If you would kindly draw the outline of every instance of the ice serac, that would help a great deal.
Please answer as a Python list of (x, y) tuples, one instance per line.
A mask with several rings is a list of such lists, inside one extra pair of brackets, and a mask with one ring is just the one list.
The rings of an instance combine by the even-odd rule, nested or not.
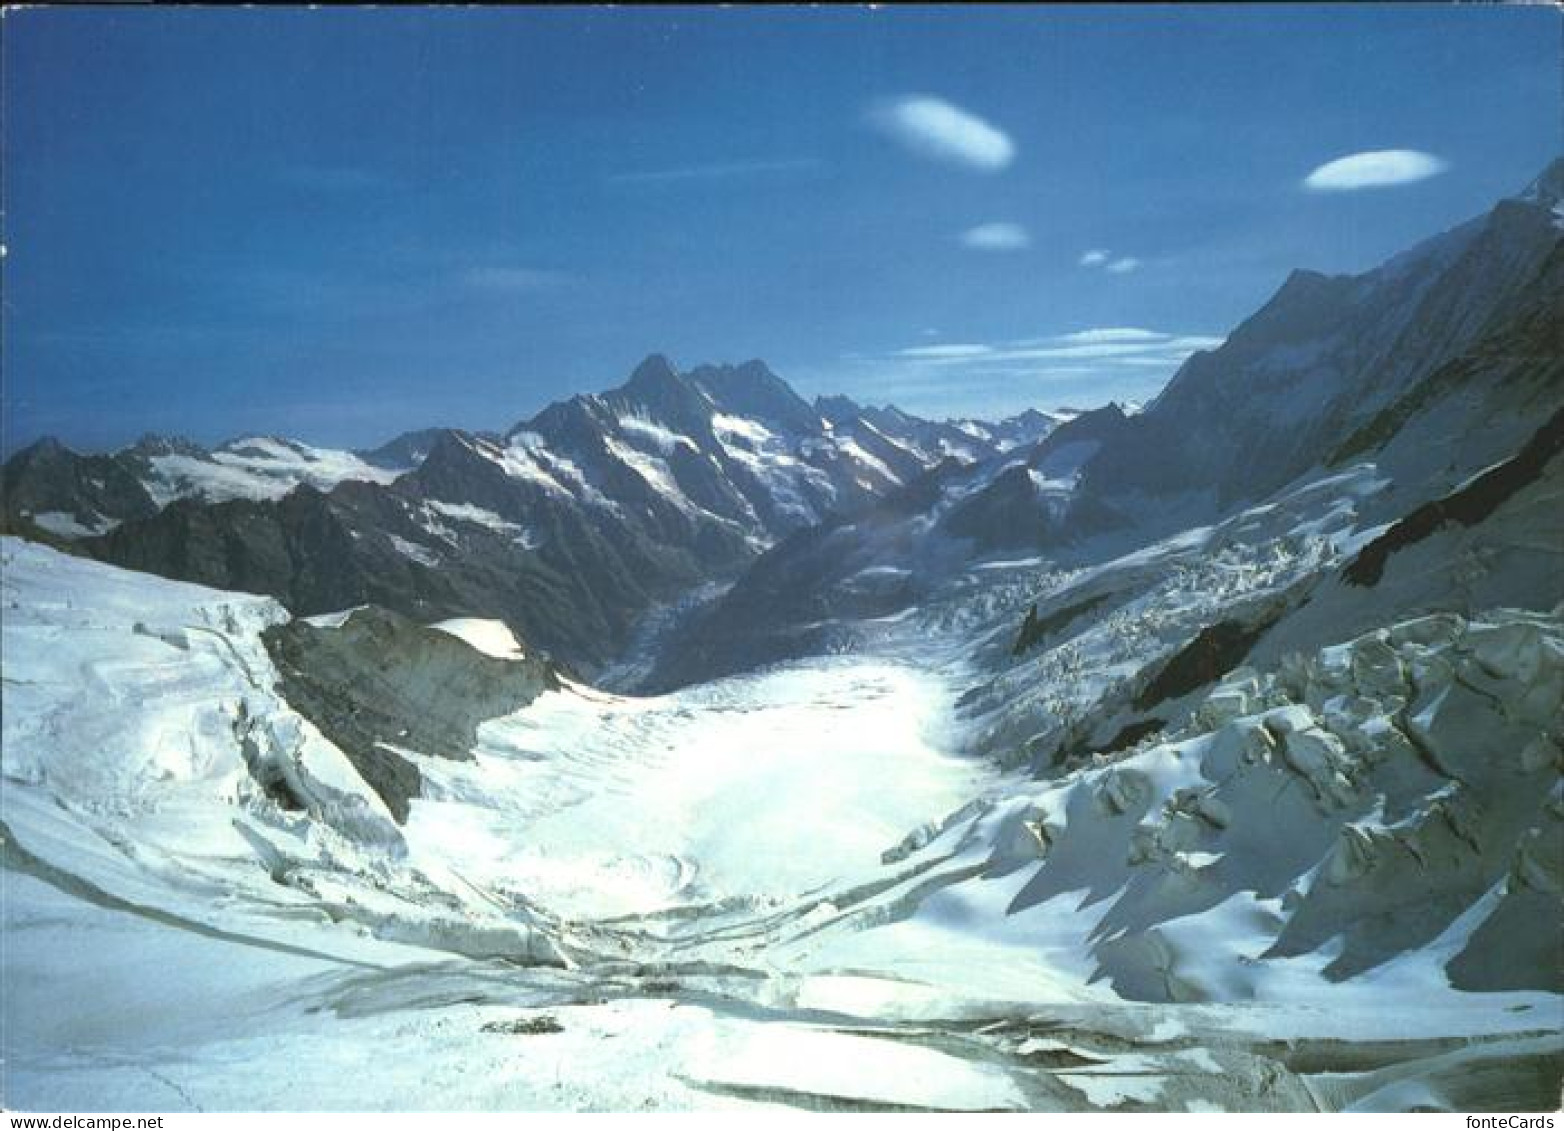
[(1560, 751), (1547, 735), (1564, 695), (1564, 642), (1557, 619), (1519, 614), (1474, 621), (1448, 615), (1398, 623), (1262, 676), (1249, 671), (1215, 688), (1182, 735), (1071, 778), (1036, 796), (1042, 861), (1011, 903), (1011, 914), (1030, 914), (1088, 882), (1104, 899), (1093, 912), (1094, 960), (1120, 993), (1163, 1001), (1265, 997), (1297, 974), (1282, 960), (1309, 955), (1309, 966), (1329, 980), (1345, 980), (1390, 962), (1425, 963), (1432, 978), (1450, 963), (1491, 987), (1560, 991), (1560, 956), (1479, 927), (1505, 903), (1551, 891), (1553, 923), (1564, 909), (1549, 871), (1527, 863), (1557, 824)]

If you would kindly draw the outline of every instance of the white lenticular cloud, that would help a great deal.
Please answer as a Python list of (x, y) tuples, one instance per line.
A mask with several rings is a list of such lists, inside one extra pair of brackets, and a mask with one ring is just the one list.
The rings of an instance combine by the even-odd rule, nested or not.
[(682, 182), (722, 181), (746, 177), (816, 171), (824, 166), (820, 160), (812, 157), (771, 159), (761, 158), (736, 160), (660, 169), (616, 173), (607, 178), (612, 183), (626, 185), (651, 185), (674, 184)]
[(1014, 160), (1016, 149), (1012, 139), (1000, 129), (974, 114), (938, 97), (916, 94), (888, 101), (872, 109), (869, 119), (874, 126), (909, 150), (923, 157), (984, 172), (997, 172), (1009, 166)]
[(952, 343), (943, 345), (912, 347), (897, 351), (897, 356), (917, 360), (943, 361), (948, 360), (964, 360), (985, 356), (993, 352), (993, 347), (985, 344)]
[(1414, 150), (1381, 150), (1355, 153), (1333, 160), (1314, 169), (1303, 181), (1304, 187), (1312, 191), (1348, 191), (1411, 184), (1437, 175), (1449, 169), (1448, 163), (1434, 155)]
[(1142, 261), (1134, 256), (1116, 256), (1107, 249), (1094, 249), (1083, 253), (1078, 262), (1081, 267), (1092, 269), (1098, 269), (1114, 274), (1126, 274), (1134, 271), (1142, 266)]
[(1170, 372), (1195, 352), (1218, 348), (1225, 339), (1208, 335), (1175, 333), (1131, 327), (1106, 327), (1085, 329), (1045, 337), (994, 342), (971, 342), (910, 346), (885, 355), (866, 357), (864, 361), (901, 363), (952, 374), (969, 371), (1030, 373), (1042, 365), (1072, 364), (1085, 367), (1081, 372), (1104, 372), (1123, 367), (1160, 368)]
[(1170, 336), (1162, 332), (1130, 327), (1105, 327), (1077, 331), (1059, 336), (1056, 340), (1073, 344), (1086, 344), (1132, 342), (1159, 342), (1169, 340)]
[(961, 243), (968, 248), (986, 251), (1013, 251), (1028, 248), (1031, 242), (1028, 232), (1020, 225), (1008, 222), (992, 222), (976, 226), (961, 234)]

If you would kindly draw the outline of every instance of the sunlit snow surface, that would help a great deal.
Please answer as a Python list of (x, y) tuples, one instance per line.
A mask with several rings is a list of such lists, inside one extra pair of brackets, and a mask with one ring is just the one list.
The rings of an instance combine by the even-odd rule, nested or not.
[[(1067, 891), (1011, 913), (1037, 869), (1034, 823), (1105, 787), (1099, 771), (1058, 789), (975, 758), (954, 701), (973, 684), (968, 657), (1035, 587), (1045, 565), (1020, 561), (985, 571), (981, 589), (887, 624), (879, 656), (822, 658), (651, 699), (624, 699), (568, 683), (517, 714), (483, 724), (470, 762), (410, 754), (425, 782), (400, 828), (339, 752), (280, 698), (259, 631), (287, 616), (274, 602), (131, 574), (9, 539), (3, 542), (4, 1104), (19, 1109), (645, 1109), (779, 1104), (826, 1109), (1286, 1108), (1448, 1106), (1450, 1080), (1480, 1078), (1487, 1064), (1557, 1057), (1560, 999), (1546, 994), (1457, 994), (1437, 966), (1486, 912), (1481, 906), (1432, 947), (1340, 984), (1318, 977), (1331, 948), (1249, 970), (1241, 1002), (1158, 1005), (1123, 1001), (1096, 972), (1090, 947), (1116, 892)], [(1189, 976), (1215, 986), (1234, 969), (1223, 954), (1263, 948), (1276, 908), (1247, 894), (1168, 925), (1170, 944), (1206, 958)], [(1211, 532), (1198, 532), (1110, 568), (1180, 577), (1177, 601), (1206, 599), (1217, 582), (1255, 587), (1286, 583), (1289, 564), (1204, 555)], [(1136, 763), (1158, 796), (1199, 782), (1204, 745), (1160, 746)], [(1121, 822), (1078, 847), (1110, 873), (1124, 861)], [(491, 621), (439, 625), (494, 655), (510, 650)], [(309, 810), (283, 808), (258, 783), (281, 777)], [(1220, 866), (1203, 845), (1182, 854), (1190, 870)], [(1211, 561), (1203, 573), (1177, 574), (1191, 553)], [(1098, 644), (1106, 661), (1122, 643), (1110, 629)], [(1346, 521), (1320, 506), (1325, 534)]]
[(961, 804), (980, 783), (976, 765), (940, 753), (928, 734), (940, 691), (908, 667), (848, 660), (759, 676), (738, 677), (659, 699), (619, 699), (573, 685), (510, 717), (483, 725), (476, 762), (420, 761), (435, 800), (416, 802), (405, 834), (415, 857), (446, 860), (479, 886), (510, 888), (573, 920), (605, 919), (710, 906), (783, 907), (805, 893), (873, 871), (882, 852), (918, 823)]
[(170, 451), (150, 459), (150, 475), (145, 485), (159, 507), (191, 494), (213, 502), (234, 499), (277, 499), (303, 483), (325, 491), (347, 480), (388, 484), (403, 472), (375, 466), (351, 452), (313, 447), (297, 442), (268, 437), (253, 437), (228, 442), (205, 457)]
[(503, 621), (481, 618), (462, 617), (445, 620), (431, 626), (463, 640), (480, 652), (501, 659), (523, 659), (525, 653), (511, 630)]

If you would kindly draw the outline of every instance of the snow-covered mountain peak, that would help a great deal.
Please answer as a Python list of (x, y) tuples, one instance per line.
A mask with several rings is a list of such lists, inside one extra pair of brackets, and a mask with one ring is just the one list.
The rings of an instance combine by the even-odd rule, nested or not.
[(637, 365), (625, 383), (614, 392), (625, 397), (645, 398), (652, 401), (673, 396), (683, 396), (689, 393), (689, 385), (679, 374), (669, 359), (661, 354), (651, 354)]
[(738, 365), (707, 365), (694, 368), (688, 375), (689, 380), (699, 388), (725, 413), (752, 418), (772, 427), (799, 433), (815, 433), (821, 430), (821, 415), (761, 360), (751, 360)]
[(840, 394), (818, 396), (813, 403), (814, 410), (826, 421), (831, 423), (858, 415), (862, 408), (850, 397)]
[(650, 353), (633, 369), (625, 388), (635, 388), (645, 386), (654, 387), (659, 384), (677, 379), (678, 374), (670, 359), (662, 353)]
[(134, 443), (120, 450), (124, 454), (149, 458), (160, 455), (177, 454), (200, 458), (207, 454), (206, 449), (194, 441), (182, 435), (171, 435), (148, 432), (144, 434)]
[(714, 410), (710, 397), (688, 378), (680, 374), (668, 358), (660, 354), (652, 354), (639, 364), (624, 384), (601, 395), (599, 399), (615, 413), (629, 413), (662, 423), (681, 431), (702, 427)]

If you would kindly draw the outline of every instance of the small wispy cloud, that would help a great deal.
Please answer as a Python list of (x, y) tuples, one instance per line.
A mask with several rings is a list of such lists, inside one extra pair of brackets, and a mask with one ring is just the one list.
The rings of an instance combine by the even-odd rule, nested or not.
[(1111, 398), (1141, 400), (1153, 396), (1193, 353), (1219, 347), (1225, 339), (1197, 333), (1177, 333), (1141, 327), (1108, 326), (1083, 328), (1036, 338), (913, 344), (889, 351), (844, 355), (822, 386), (873, 390), (866, 395), (892, 399), (903, 407), (919, 406), (922, 410), (971, 413), (974, 403), (1004, 403), (1011, 412), (1025, 405), (1077, 403), (1100, 404)]
[(1030, 235), (1023, 226), (1011, 222), (991, 222), (978, 225), (963, 232), (959, 241), (967, 248), (985, 251), (1014, 251), (1027, 249), (1031, 243)]
[(1114, 274), (1127, 274), (1137, 270), (1142, 266), (1142, 261), (1137, 256), (1117, 255), (1107, 249), (1098, 248), (1086, 251), (1079, 258), (1078, 265), (1084, 268), (1101, 270)]
[(1158, 366), (1171, 370), (1196, 351), (1214, 349), (1226, 339), (1206, 335), (1173, 333), (1132, 327), (1104, 327), (1086, 329), (1040, 338), (1007, 340), (995, 343), (971, 342), (910, 346), (870, 360), (893, 360), (950, 370), (977, 366), (996, 371), (1045, 371), (1054, 363), (1070, 363), (1071, 373), (1086, 361), (1096, 365), (1137, 367)]
[(810, 157), (792, 158), (765, 158), (743, 159), (650, 170), (631, 171), (614, 174), (607, 178), (610, 183), (629, 185), (658, 185), (730, 179), (771, 174), (783, 174), (813, 171), (823, 167), (823, 161)]
[(1318, 166), (1303, 180), (1303, 186), (1310, 191), (1353, 191), (1372, 188), (1390, 187), (1418, 182), (1445, 172), (1449, 167), (1448, 163), (1435, 155), (1415, 150), (1394, 149), (1353, 153)]
[(982, 172), (995, 173), (1007, 168), (1015, 159), (1016, 147), (1012, 139), (1001, 129), (973, 113), (938, 97), (927, 95), (911, 95), (885, 101), (871, 108), (868, 115), (870, 124), (911, 152), (929, 159)]

